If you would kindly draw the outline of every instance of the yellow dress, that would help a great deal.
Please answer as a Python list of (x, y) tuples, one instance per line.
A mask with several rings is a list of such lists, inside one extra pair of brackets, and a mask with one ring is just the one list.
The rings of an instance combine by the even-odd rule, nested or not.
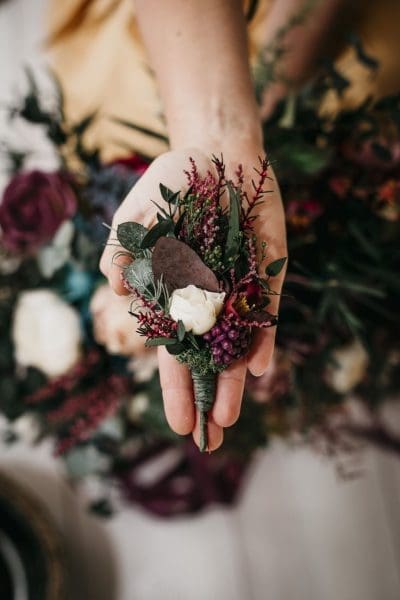
[[(97, 109), (99, 116), (88, 135), (88, 142), (100, 147), (105, 161), (135, 151), (152, 157), (167, 149), (167, 144), (163, 141), (118, 125), (113, 121), (113, 117), (125, 119), (163, 135), (166, 131), (155, 79), (151, 72), (135, 19), (133, 0), (70, 0), (66, 2), (51, 0), (48, 18), (49, 37), (47, 41), (52, 65), (64, 89), (67, 117), (76, 121)], [(357, 23), (357, 31), (370, 54), (377, 58), (381, 65), (375, 77), (357, 61), (351, 49), (345, 49), (337, 59), (338, 68), (356, 82), (340, 101), (345, 104), (351, 104), (370, 94), (381, 95), (400, 88), (400, 71), (399, 67), (400, 41), (398, 26), (400, 19), (400, 2), (396, 0), (380, 0), (380, 2), (365, 2), (366, 9)], [(250, 55), (253, 60), (262, 44), (264, 20), (267, 16), (271, 0), (260, 0), (254, 17), (249, 24)], [(331, 110), (337, 108), (338, 98), (333, 95), (327, 98), (325, 107)], [(251, 7), (251, 1), (246, 1), (243, 6), (245, 11)]]

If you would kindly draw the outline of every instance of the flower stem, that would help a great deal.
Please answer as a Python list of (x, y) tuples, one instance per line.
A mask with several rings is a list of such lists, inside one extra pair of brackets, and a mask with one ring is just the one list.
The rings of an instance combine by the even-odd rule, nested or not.
[(203, 374), (192, 370), (192, 374), (195, 402), (196, 406), (200, 414), (200, 452), (206, 452), (208, 448), (208, 413), (211, 409), (214, 403), (215, 396), (216, 378), (215, 373), (209, 373)]

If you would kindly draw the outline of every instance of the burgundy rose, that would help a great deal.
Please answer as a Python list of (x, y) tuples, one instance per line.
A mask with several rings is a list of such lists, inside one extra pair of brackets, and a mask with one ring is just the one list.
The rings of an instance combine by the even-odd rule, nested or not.
[(16, 175), (7, 186), (0, 207), (0, 226), (2, 230), (2, 245), (11, 252), (31, 252), (50, 240), (54, 235), (63, 221), (69, 218), (76, 212), (76, 198), (69, 179), (65, 174), (57, 172), (51, 173), (46, 173), (35, 170), (30, 172), (24, 172)]

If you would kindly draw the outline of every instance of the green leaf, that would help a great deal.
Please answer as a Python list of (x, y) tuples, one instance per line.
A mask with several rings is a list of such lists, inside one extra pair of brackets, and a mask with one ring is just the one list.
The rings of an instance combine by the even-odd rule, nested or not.
[(89, 511), (97, 516), (107, 518), (113, 516), (114, 510), (111, 503), (109, 499), (105, 498), (101, 498), (101, 499), (93, 501), (89, 506)]
[(147, 234), (146, 234), (141, 243), (141, 249), (145, 249), (153, 247), (159, 238), (167, 235), (168, 233), (173, 232), (174, 227), (174, 223), (171, 219), (167, 219), (157, 223)]
[(179, 192), (174, 192), (169, 188), (161, 183), (160, 183), (159, 187), (162, 198), (168, 203), (175, 203), (179, 195)]
[(171, 354), (172, 355), (178, 355), (185, 350), (185, 348), (184, 344), (178, 342), (178, 343), (172, 345), (168, 345), (166, 348), (167, 352)]
[(265, 280), (263, 279), (259, 279), (259, 282), (261, 286), (262, 287), (268, 292), (270, 291), (270, 287), (269, 283)]
[(161, 134), (150, 129), (142, 126), (136, 123), (123, 119), (115, 117), (111, 117), (111, 120), (114, 122), (144, 134), (166, 142), (168, 141), (168, 138), (162, 134)]
[(180, 320), (178, 321), (177, 336), (179, 341), (182, 342), (185, 336), (186, 332), (185, 327), (182, 321)]
[(79, 136), (83, 135), (87, 128), (91, 125), (98, 113), (98, 111), (97, 110), (85, 117), (75, 125), (73, 127), (73, 131)]
[(146, 347), (154, 347), (163, 345), (168, 346), (172, 346), (177, 344), (177, 342), (176, 338), (156, 337), (155, 338), (151, 338), (146, 341), (145, 344)]
[(132, 222), (126, 222), (118, 225), (117, 232), (117, 237), (120, 244), (124, 248), (135, 255), (140, 251), (142, 242), (148, 231), (148, 229), (142, 225), (138, 223)]
[(182, 212), (175, 225), (174, 230), (175, 235), (178, 236), (182, 227), (185, 217), (185, 212)]
[(150, 258), (140, 258), (125, 267), (123, 271), (125, 280), (128, 282), (130, 286), (142, 293), (147, 290), (150, 285), (154, 284), (153, 274), (151, 260)]
[(276, 260), (272, 262), (266, 267), (265, 272), (267, 276), (275, 276), (279, 274), (283, 268), (287, 260), (287, 256), (282, 258), (276, 259)]
[(228, 223), (228, 231), (226, 245), (225, 258), (233, 263), (239, 251), (240, 243), (240, 195), (238, 191), (233, 188), (231, 184), (228, 184), (229, 197), (230, 201), (230, 209)]

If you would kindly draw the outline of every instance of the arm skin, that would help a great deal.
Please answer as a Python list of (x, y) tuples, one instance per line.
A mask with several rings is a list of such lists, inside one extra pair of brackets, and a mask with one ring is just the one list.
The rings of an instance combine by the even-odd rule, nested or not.
[(301, 15), (305, 7), (309, 6), (302, 22), (291, 28), (280, 42), (286, 50), (279, 62), (278, 71), (284, 78), (280, 81), (274, 82), (265, 89), (262, 104), (262, 117), (267, 118), (272, 114), (276, 104), (290, 92), (297, 89), (315, 72), (318, 65), (318, 58), (325, 53), (328, 39), (331, 43), (333, 38), (340, 42), (342, 32), (335, 30), (337, 17), (347, 4), (347, 11), (354, 12), (358, 3), (350, 0), (317, 0), (311, 1), (307, 0), (274, 0), (266, 21), (264, 43), (266, 48), (275, 41), (278, 33), (294, 16)]
[[(159, 86), (170, 137), (171, 151), (157, 158), (128, 195), (114, 216), (113, 227), (125, 220), (139, 221), (148, 226), (155, 221), (155, 211), (150, 199), (162, 202), (158, 188), (160, 181), (172, 189), (183, 189), (187, 186), (183, 170), (188, 167), (188, 158), (192, 155), (202, 173), (213, 168), (210, 159), (212, 154), (223, 154), (228, 176), (232, 176), (241, 162), (250, 179), (254, 174), (253, 167), (258, 165), (258, 157), (264, 155), (260, 118), (253, 92), (247, 56), (246, 29), (241, 2), (232, 0), (137, 0), (136, 9), (139, 25)], [(260, 375), (265, 371), (273, 351), (275, 328), (258, 331), (252, 348), (248, 356), (236, 362), (219, 376), (215, 404), (209, 416), (209, 450), (215, 450), (223, 442), (223, 428), (232, 425), (239, 416), (246, 372), (248, 367), (253, 374)], [(199, 444), (199, 423), (194, 409), (191, 377), (187, 369), (161, 348), (159, 352), (160, 377), (167, 420), (174, 431), (181, 434), (193, 433), (194, 440)], [(257, 219), (257, 235), (269, 241), (268, 261), (287, 255), (284, 218), (278, 187), (271, 172), (270, 191)], [(120, 281), (120, 269), (113, 262), (114, 247), (107, 246), (99, 266), (118, 294), (126, 293)], [(274, 296), (271, 311), (277, 311), (279, 297)], [(276, 291), (280, 291), (283, 278), (282, 272)]]

